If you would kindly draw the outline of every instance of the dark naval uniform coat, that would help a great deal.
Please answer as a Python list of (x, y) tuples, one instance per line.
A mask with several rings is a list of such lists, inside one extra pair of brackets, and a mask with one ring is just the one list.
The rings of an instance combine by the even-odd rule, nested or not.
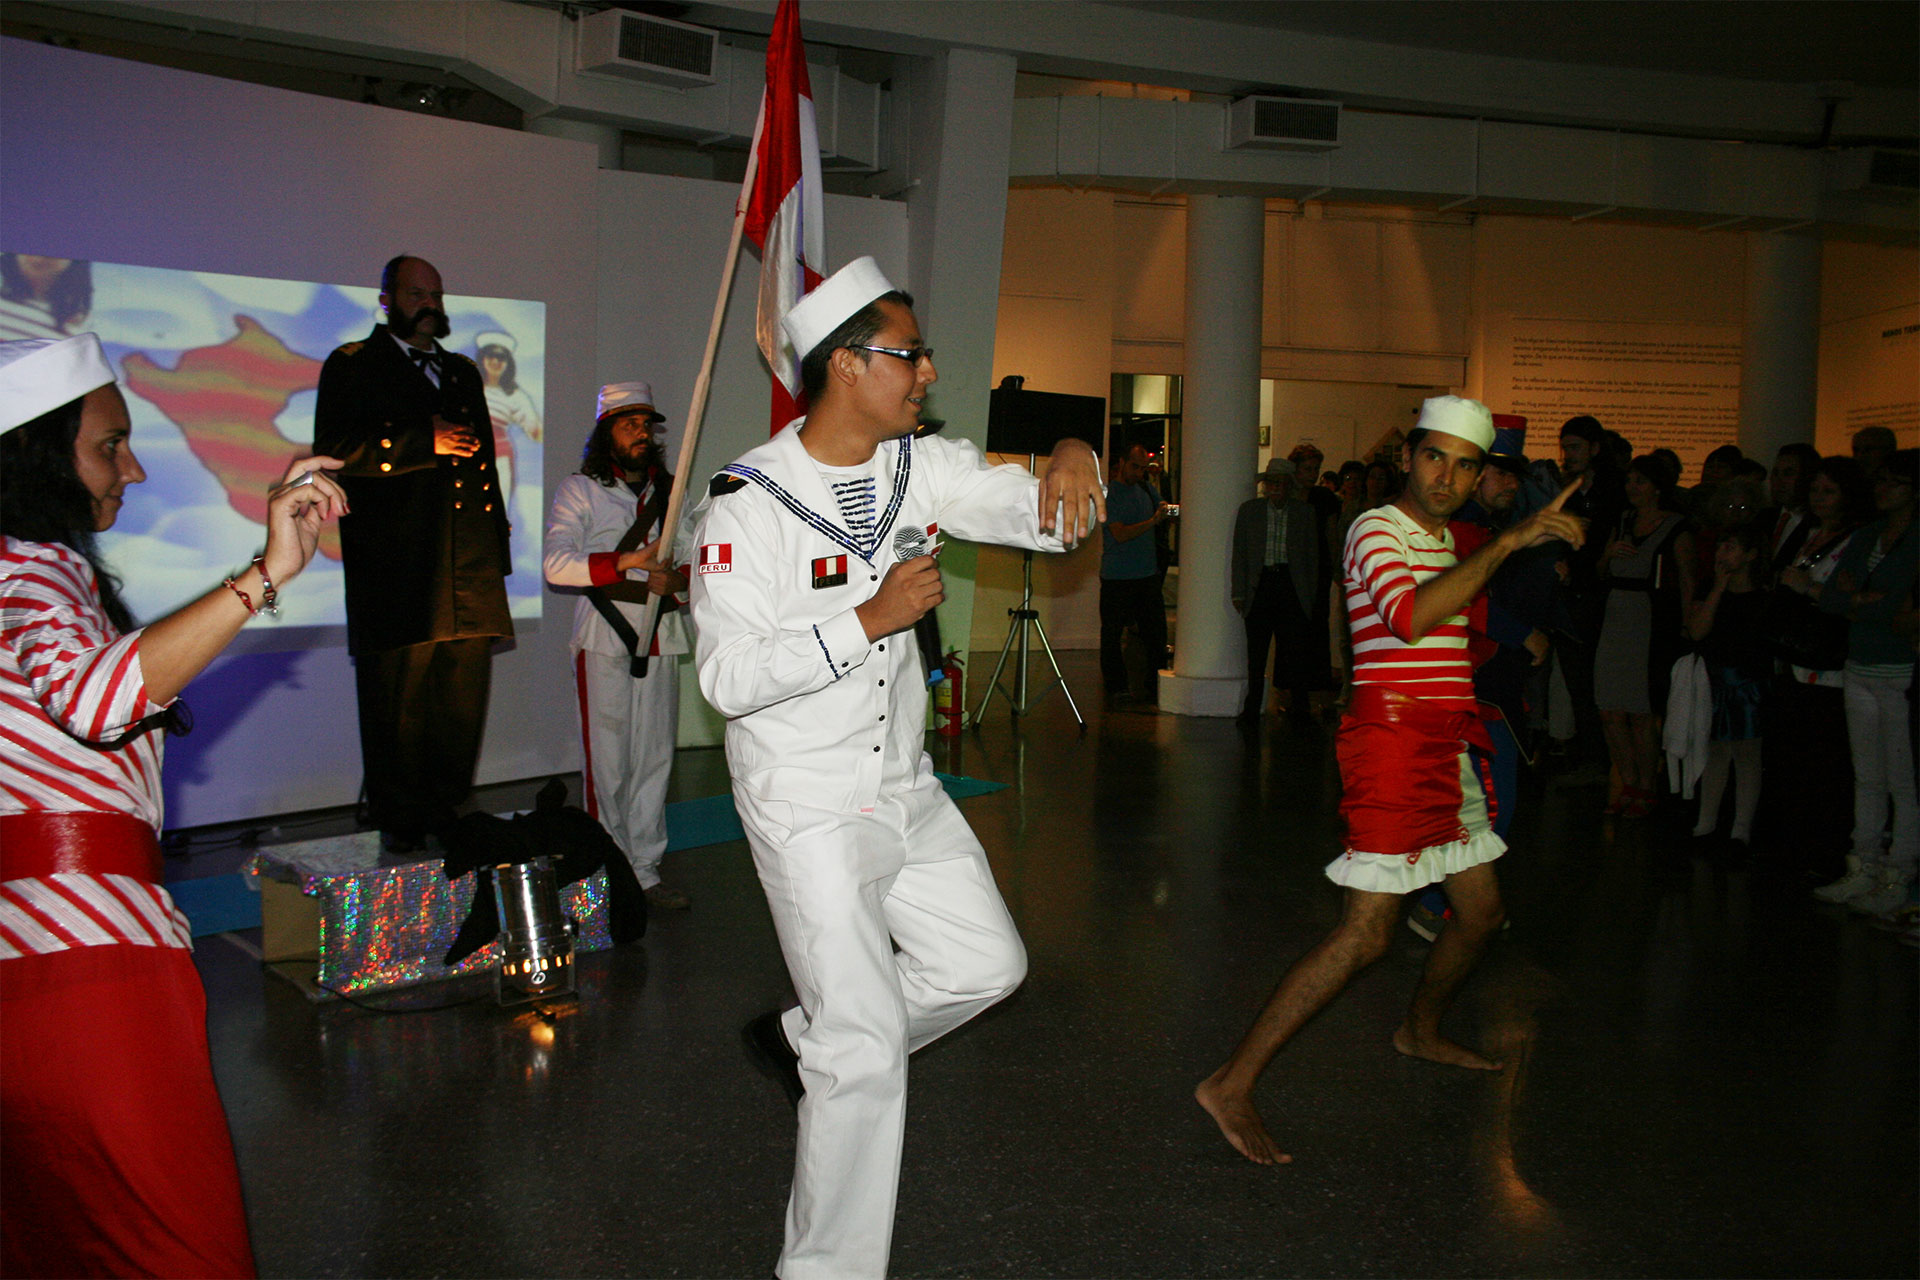
[[(440, 349), (437, 388), (382, 325), (376, 325), (367, 339), (335, 349), (322, 367), (315, 415), (314, 450), (345, 461), (339, 477), (352, 511), (340, 519), (349, 649), (355, 658), (363, 756), (371, 817), (383, 830), (409, 841), (445, 824), (470, 789), (489, 688), (491, 643), (513, 633), (503, 579), (510, 567), (507, 509), (494, 463), (493, 435), (479, 370), (463, 356)], [(434, 453), (434, 414), (472, 428), (480, 451), (464, 459)]]
[[(466, 636), (510, 636), (512, 632), (503, 579), (509, 569), (507, 505), (499, 491), (491, 427), (480, 372), (466, 357), (441, 350), (438, 388), (417, 368), (382, 324), (364, 341), (343, 345), (330, 355), (320, 375), (314, 434), (315, 452), (342, 459), (346, 465), (338, 474), (352, 511), (340, 521), (345, 570), (349, 649), (353, 655)], [(481, 450), (466, 460), (435, 454), (431, 419), (435, 414), (473, 428)]]

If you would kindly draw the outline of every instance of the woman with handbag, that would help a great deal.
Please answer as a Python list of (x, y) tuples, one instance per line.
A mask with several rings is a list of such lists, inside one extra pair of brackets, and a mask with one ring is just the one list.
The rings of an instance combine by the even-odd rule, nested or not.
[(1816, 599), (1836, 570), (1853, 533), (1871, 512), (1871, 487), (1858, 463), (1845, 455), (1824, 458), (1815, 468), (1808, 489), (1809, 526), (1793, 560), (1781, 569), (1774, 589), (1769, 628), (1780, 670), (1765, 727), (1763, 745), (1763, 830), (1777, 832), (1783, 861), (1830, 891), (1838, 889), (1851, 826), (1853, 778), (1842, 690), (1846, 652), (1846, 620), (1820, 611)]

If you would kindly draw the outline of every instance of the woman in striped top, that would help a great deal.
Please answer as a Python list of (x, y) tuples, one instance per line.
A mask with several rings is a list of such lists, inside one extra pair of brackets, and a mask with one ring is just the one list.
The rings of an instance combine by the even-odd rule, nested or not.
[(128, 444), (129, 413), (95, 335), (0, 343), (0, 691), (0, 1042), (0, 1109), (8, 1142), (0, 1176), (0, 1272), (9, 1275), (253, 1275), (253, 1264), (232, 1148), (210, 1067), (203, 992), (191, 962), (187, 923), (160, 884), (161, 741), (181, 689), (311, 560), (323, 521), (346, 510), (343, 495), (321, 469), (340, 465), (327, 457), (296, 462), (269, 498), (267, 548), (248, 568), (167, 618), (137, 630), (94, 551), (94, 535), (113, 526), (125, 487), (145, 477)]

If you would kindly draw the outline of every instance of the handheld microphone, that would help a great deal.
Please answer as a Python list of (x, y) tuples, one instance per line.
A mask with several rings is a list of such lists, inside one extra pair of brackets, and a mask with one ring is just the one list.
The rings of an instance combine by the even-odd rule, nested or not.
[[(914, 634), (927, 672), (926, 683), (930, 687), (945, 680), (944, 657), (936, 614), (931, 609), (914, 624)], [(917, 525), (906, 525), (895, 531), (893, 542), (896, 559), (903, 562), (932, 553), (926, 530)]]

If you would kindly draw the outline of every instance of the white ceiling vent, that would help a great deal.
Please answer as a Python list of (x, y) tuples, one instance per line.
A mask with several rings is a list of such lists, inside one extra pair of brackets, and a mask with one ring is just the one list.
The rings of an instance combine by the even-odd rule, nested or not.
[(1226, 119), (1226, 148), (1231, 149), (1257, 149), (1323, 151), (1338, 148), (1341, 105), (1338, 101), (1308, 100), (1255, 95), (1239, 99), (1230, 105)]
[(714, 85), (718, 40), (716, 31), (667, 19), (609, 8), (579, 20), (575, 69), (581, 73), (615, 76), (676, 88), (694, 88)]

